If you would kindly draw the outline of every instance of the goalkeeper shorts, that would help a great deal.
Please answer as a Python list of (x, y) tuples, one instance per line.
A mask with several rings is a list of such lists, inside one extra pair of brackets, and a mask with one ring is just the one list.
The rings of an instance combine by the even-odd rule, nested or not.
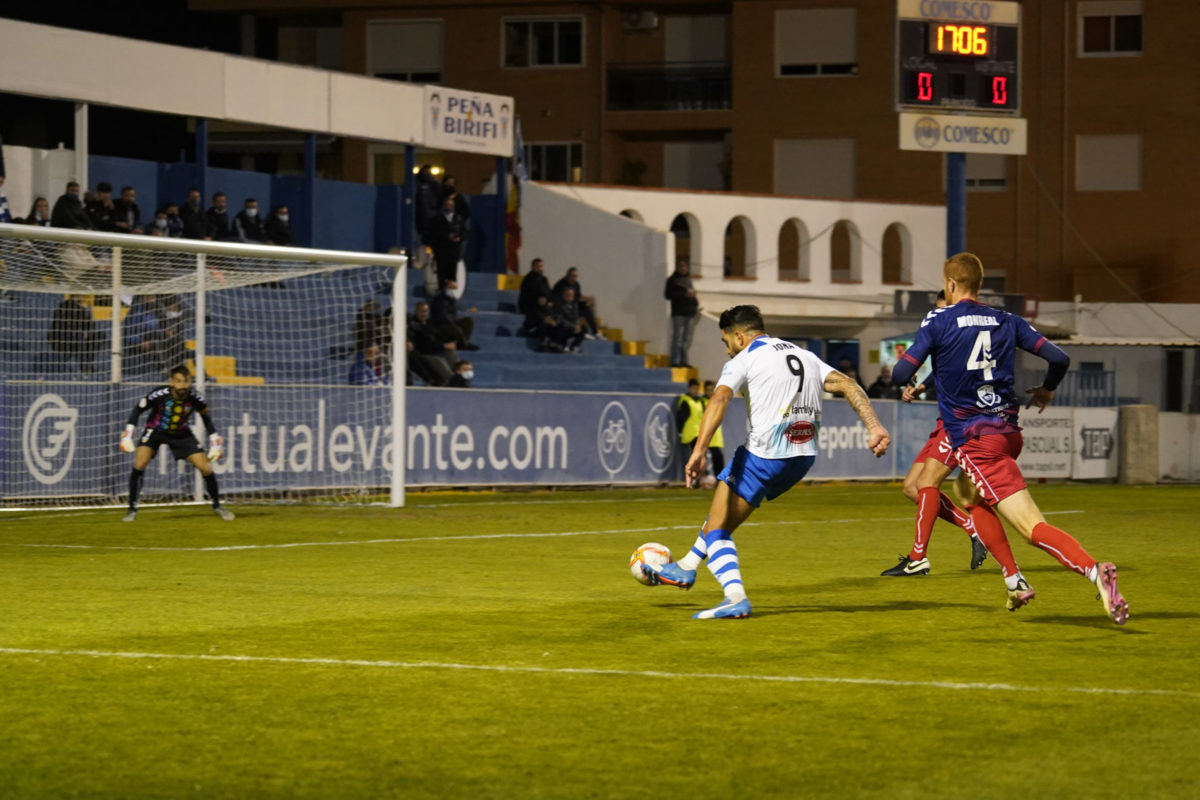
[(197, 453), (204, 453), (205, 451), (199, 444), (193, 433), (189, 432), (171, 435), (156, 429), (145, 429), (138, 441), (138, 446), (150, 447), (157, 454), (161, 445), (168, 445), (175, 460), (183, 460)]

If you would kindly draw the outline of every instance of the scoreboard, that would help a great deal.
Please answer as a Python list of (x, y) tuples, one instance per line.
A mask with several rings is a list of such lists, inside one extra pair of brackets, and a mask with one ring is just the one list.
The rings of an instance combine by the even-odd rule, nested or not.
[(896, 105), (898, 110), (932, 109), (953, 112), (1019, 114), (1020, 65), (1019, 4), (1015, 2), (973, 2), (969, 0), (898, 0), (896, 28)]

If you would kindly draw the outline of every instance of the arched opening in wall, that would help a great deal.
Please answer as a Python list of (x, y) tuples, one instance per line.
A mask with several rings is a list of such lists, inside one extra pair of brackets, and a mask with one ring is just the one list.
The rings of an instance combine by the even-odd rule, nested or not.
[(854, 283), (861, 282), (861, 237), (856, 226), (848, 220), (839, 220), (832, 229), (830, 239), (830, 247), (831, 281), (835, 283)]
[(723, 261), (723, 277), (755, 278), (755, 246), (753, 225), (746, 216), (738, 216), (729, 221), (725, 230)]
[(780, 229), (778, 247), (778, 279), (785, 281), (810, 281), (809, 266), (809, 238), (807, 228), (800, 220), (793, 218), (786, 221)]
[(886, 284), (910, 284), (912, 280), (911, 255), (911, 237), (907, 228), (899, 223), (892, 223), (884, 232), (881, 249), (882, 255), (882, 282)]
[(620, 212), (620, 215), (639, 222), (644, 222), (644, 218), (638, 211), (631, 209), (625, 209)]
[[(684, 258), (689, 261), (692, 276), (700, 276), (701, 270), (700, 228), (698, 219), (692, 214), (685, 212), (677, 215), (673, 220), (670, 228), (675, 240), (675, 254), (677, 259)], [(673, 271), (674, 265), (670, 265)]]

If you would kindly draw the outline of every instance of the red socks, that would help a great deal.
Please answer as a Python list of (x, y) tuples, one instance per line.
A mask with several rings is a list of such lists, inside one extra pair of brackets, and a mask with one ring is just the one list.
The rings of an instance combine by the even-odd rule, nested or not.
[(1002, 523), (994, 511), (986, 505), (974, 505), (967, 508), (975, 527), (977, 534), (992, 556), (1001, 567), (1003, 575), (1007, 577), (1017, 574), (1018, 569)]
[(971, 518), (957, 507), (952, 500), (936, 487), (926, 487), (918, 490), (915, 540), (909, 555), (909, 560), (916, 561), (925, 558), (928, 544), (935, 521), (939, 517), (971, 533), (973, 526)]
[(1096, 562), (1079, 543), (1069, 533), (1043, 522), (1034, 527), (1031, 539), (1033, 545), (1049, 553), (1066, 567), (1082, 575), (1086, 575), (1090, 569)]

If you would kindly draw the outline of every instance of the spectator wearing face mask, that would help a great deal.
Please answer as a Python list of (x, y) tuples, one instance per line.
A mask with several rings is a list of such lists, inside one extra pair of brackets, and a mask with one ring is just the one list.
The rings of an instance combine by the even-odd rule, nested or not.
[(110, 183), (101, 181), (97, 184), (95, 193), (85, 205), (93, 229), (106, 232), (117, 232), (123, 230), (117, 226), (117, 209), (112, 197), (112, 187)]
[(454, 373), (451, 377), (447, 385), (449, 388), (470, 388), (474, 375), (473, 366), (470, 361), (460, 360), (455, 364)]
[(168, 237), (169, 223), (167, 217), (167, 213), (165, 209), (159, 209), (155, 214), (154, 219), (150, 225), (148, 231), (148, 235), (159, 237)]
[(79, 182), (71, 181), (66, 186), (66, 192), (56, 200), (51, 216), (51, 226), (56, 227), (82, 229), (91, 229), (91, 222), (83, 206), (81, 189)]
[(290, 217), (288, 207), (284, 205), (277, 205), (268, 217), (264, 226), (264, 234), (267, 243), (285, 246), (291, 246), (295, 244), (289, 224)]
[(266, 240), (262, 221), (258, 216), (259, 211), (256, 199), (252, 198), (246, 198), (243, 210), (236, 215), (233, 224), (232, 232), (234, 240), (246, 243), (262, 243)]
[(213, 195), (212, 205), (205, 213), (204, 217), (207, 229), (206, 238), (218, 241), (228, 240), (230, 236), (230, 225), (228, 217), (227, 198), (223, 192), (218, 192)]
[(168, 203), (164, 209), (167, 223), (165, 230), (165, 235), (169, 238), (179, 238), (183, 236), (184, 232), (184, 225), (178, 204), (174, 203)]
[(204, 210), (202, 206), (202, 197), (198, 189), (192, 188), (188, 192), (185, 204), (181, 207), (179, 216), (183, 224), (183, 237), (191, 239), (210, 239)]
[(26, 219), (27, 224), (43, 227), (47, 227), (51, 226), (51, 213), (49, 204), (47, 199), (43, 197), (37, 197)]
[(136, 190), (130, 186), (126, 186), (121, 189), (121, 197), (114, 204), (114, 225), (118, 231), (129, 233), (144, 233), (141, 223), (140, 209), (136, 202)]

